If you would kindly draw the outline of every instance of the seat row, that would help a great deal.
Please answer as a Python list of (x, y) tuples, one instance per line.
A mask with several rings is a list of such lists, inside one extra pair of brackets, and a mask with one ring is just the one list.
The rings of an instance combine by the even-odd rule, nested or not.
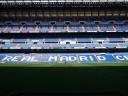
[(93, 43), (79, 44), (22, 44), (16, 43), (18, 44), (14, 43), (10, 43), (8, 44), (0, 44), (0, 48), (3, 49), (92, 49), (103, 48), (107, 49), (105, 48), (128, 48), (128, 43), (107, 43), (101, 44), (97, 43)]
[(118, 24), (116, 25), (120, 24), (124, 24), (128, 23), (128, 20), (123, 19), (125, 20), (87, 20), (83, 19), (79, 20), (72, 21), (74, 20), (16, 20), (18, 21), (14, 20), (10, 19), (12, 20), (0, 20), (0, 25), (20, 25), (24, 24), (25, 25), (54, 25), (58, 26), (59, 25), (64, 26), (65, 25), (76, 26), (85, 25), (83, 24), (91, 25), (100, 24), (98, 25), (109, 24)]
[(94, 42), (127, 42), (128, 40), (128, 38), (124, 37), (120, 38), (121, 37), (110, 37), (112, 38), (108, 37), (101, 37), (97, 38), (99, 37), (94, 38), (93, 36), (93, 38), (85, 37), (86, 38), (80, 37), (75, 38), (71, 37), (73, 38), (69, 38), (63, 37), (64, 38), (60, 37), (62, 38), (14, 38), (10, 39), (6, 38), (2, 38), (1, 37), (0, 42), (5, 43), (13, 43), (11, 42), (18, 43), (35, 43), (33, 42), (40, 43), (54, 43), (67, 42), (71, 42), (69, 43), (76, 42), (74, 43), (79, 42), (80, 43), (81, 42), (86, 43), (87, 42), (91, 42), (89, 43)]
[(56, 32), (54, 33), (65, 32), (128, 32), (128, 25), (120, 25), (116, 26), (112, 25), (106, 25), (98, 26), (100, 25), (95, 26), (91, 26), (87, 25), (88, 26), (84, 26), (76, 27), (78, 26), (74, 27), (66, 26), (65, 27), (61, 26), (0, 26), (0, 33), (52, 33)]

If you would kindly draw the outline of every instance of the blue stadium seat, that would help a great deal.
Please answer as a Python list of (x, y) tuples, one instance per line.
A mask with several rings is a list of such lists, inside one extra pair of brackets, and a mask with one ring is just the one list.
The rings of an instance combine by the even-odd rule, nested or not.
[(27, 26), (27, 32), (31, 33), (35, 33), (35, 29), (34, 26)]
[(28, 21), (27, 24), (27, 26), (34, 26), (35, 25), (35, 21)]
[(42, 26), (48, 26), (49, 24), (49, 22), (43, 21), (41, 21), (40, 24)]
[(123, 38), (109, 38), (109, 41), (123, 41)]
[(43, 33), (47, 33), (49, 29), (48, 26), (40, 26), (40, 32)]
[(10, 45), (11, 44), (2, 44), (2, 49), (9, 49)]
[(97, 32), (97, 28), (96, 25), (86, 25), (85, 28), (87, 32)]
[(124, 24), (123, 28), (121, 28), (125, 30), (125, 32), (128, 32), (128, 24)]
[(108, 28), (107, 30), (107, 25), (103, 24), (103, 26), (101, 23), (100, 28), (101, 32), (107, 32)]
[(128, 43), (118, 43), (118, 46), (121, 48), (128, 48)]
[(12, 25), (17, 26), (21, 26), (21, 25), (20, 21), (15, 21), (15, 23), (14, 21)]
[(117, 47), (117, 43), (104, 43), (103, 46), (107, 48), (116, 48)]
[(28, 33), (27, 27), (23, 27), (22, 33)]
[(92, 42), (91, 38), (77, 38), (77, 41), (80, 42)]
[(20, 33), (20, 27), (18, 26), (12, 26), (10, 32), (11, 33)]
[(59, 42), (59, 38), (45, 38), (45, 42)]
[(31, 44), (31, 49), (42, 49), (42, 46), (41, 46), (37, 44), (33, 44), (32, 46)]
[(12, 33), (13, 31), (13, 26), (11, 25), (9, 25), (7, 31), (5, 32)]
[(80, 22), (76, 21), (74, 21), (70, 23), (71, 27), (80, 27)]
[(96, 43), (108, 40), (109, 39), (104, 37), (101, 37), (97, 38), (92, 38), (92, 42), (95, 42)]
[(85, 46), (87, 48), (95, 49), (96, 47), (100, 47), (99, 43), (86, 43)]
[(59, 26), (64, 27), (64, 22), (62, 21), (56, 21), (56, 26), (59, 27)]
[(107, 25), (107, 32), (112, 32), (113, 30), (112, 25)]
[(4, 26), (4, 22), (2, 21), (0, 21), (0, 26)]
[(85, 48), (85, 44), (70, 44), (69, 47), (70, 45), (70, 49), (84, 49)]
[(123, 25), (124, 23), (124, 21), (123, 20), (119, 20), (114, 23), (118, 25), (119, 23), (119, 25)]
[(50, 44), (50, 49), (62, 49), (63, 47), (59, 44)]
[(40, 42), (41, 39), (35, 38), (30, 38), (32, 39), (27, 39), (27, 42), (38, 42), (36, 43)]
[(124, 24), (119, 24), (117, 25), (116, 26), (117, 32), (125, 32), (124, 26), (125, 28)]
[(0, 26), (0, 33), (2, 33), (4, 29), (4, 26)]
[(64, 32), (64, 27), (60, 26), (57, 26), (55, 32)]
[(70, 32), (80, 32), (79, 27), (70, 27), (69, 33)]
[(24, 49), (31, 49), (32, 44), (24, 43), (26, 44), (20, 44), (21, 48)]
[(15, 49), (16, 45), (15, 43), (9, 43), (7, 44), (3, 44), (2, 48), (3, 46), (3, 49)]
[(42, 44), (43, 49), (52, 49), (52, 46), (49, 44), (44, 43), (46, 44)]
[(13, 39), (13, 42), (18, 42), (16, 43), (20, 42), (23, 43), (27, 42), (27, 39)]
[(42, 48), (40, 49), (50, 49), (50, 45), (45, 43), (46, 44), (42, 43), (37, 43), (37, 46), (40, 47)]

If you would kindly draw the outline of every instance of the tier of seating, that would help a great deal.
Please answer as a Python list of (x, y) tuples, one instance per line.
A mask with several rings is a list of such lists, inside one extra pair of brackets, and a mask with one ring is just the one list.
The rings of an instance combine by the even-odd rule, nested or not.
[(0, 48), (3, 49), (87, 49), (104, 48), (128, 48), (128, 38), (109, 38), (105, 37), (107, 38), (54, 38), (50, 39), (52, 38), (47, 39), (49, 38), (37, 39), (38, 38), (34, 39), (14, 39), (16, 38), (10, 39), (0, 39)]
[(96, 43), (100, 42), (111, 43), (117, 43), (124, 42), (128, 42), (128, 38), (124, 37), (75, 37), (77, 38), (71, 37), (72, 38), (68, 37), (62, 37), (64, 38), (60, 37), (61, 38), (53, 37), (55, 38), (51, 37), (46, 37), (42, 38), (0, 38), (0, 42), (3, 43), (57, 43), (64, 42), (62, 41), (73, 43), (71, 42), (82, 43)]
[(121, 21), (78, 21), (80, 20), (76, 21), (43, 21), (39, 20), (41, 21), (0, 21), (0, 33), (44, 33), (57, 32), (55, 33), (60, 32), (128, 32), (128, 24), (127, 20)]
[(27, 44), (23, 43), (25, 44), (13, 43), (9, 43), (11, 44), (0, 44), (0, 49), (89, 49), (104, 48), (128, 48), (128, 43), (106, 43), (102, 44), (96, 43), (88, 43), (80, 44), (82, 43), (76, 44), (42, 44), (44, 43), (40, 44)]

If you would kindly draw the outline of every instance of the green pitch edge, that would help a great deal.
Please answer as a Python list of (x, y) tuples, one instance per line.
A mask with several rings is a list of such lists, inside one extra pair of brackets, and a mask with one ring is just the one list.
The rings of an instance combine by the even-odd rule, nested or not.
[(121, 63), (117, 62), (119, 63), (78, 63), (80, 64), (74, 63), (68, 63), (64, 64), (62, 63), (58, 63), (54, 64), (56, 63), (52, 64), (48, 63), (47, 64), (39, 63), (0, 63), (0, 67), (97, 67), (112, 66), (128, 66), (128, 62)]

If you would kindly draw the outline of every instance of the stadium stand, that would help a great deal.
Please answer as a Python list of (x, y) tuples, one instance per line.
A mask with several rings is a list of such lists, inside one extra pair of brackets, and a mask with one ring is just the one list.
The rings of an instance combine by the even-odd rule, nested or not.
[[(0, 96), (55, 96), (128, 96), (128, 82), (128, 72), (127, 68), (128, 56), (128, 0), (0, 0)], [(31, 94), (24, 94), (29, 91)], [(82, 92), (87, 92), (87, 94), (82, 94)], [(66, 92), (68, 92), (64, 94), (60, 93)], [(80, 93), (74, 94), (79, 91)], [(34, 94), (32, 92), (38, 92)], [(53, 92), (55, 94), (50, 94)], [(44, 94), (40, 93), (43, 92)]]
[[(57, 52), (64, 53), (72, 52), (77, 53), (81, 52), (90, 53), (97, 52), (101, 53), (103, 52), (107, 53), (112, 52), (125, 52), (128, 48), (128, 25), (127, 10), (128, 6), (127, 1), (117, 0), (80, 0), (56, 0), (19, 0), (4, 0), (0, 2), (0, 51), (2, 55), (5, 51), (5, 55), (6, 54), (18, 52), (23, 53), (27, 52), (29, 54), (38, 52), (42, 52), (59, 53)], [(73, 8), (80, 9), (75, 11)], [(62, 7), (64, 3), (67, 5)], [(26, 8), (31, 9), (26, 11)]]
[(22, 39), (17, 38), (7, 39), (5, 38), (0, 40), (1, 42), (1, 49), (17, 49), (17, 47), (20, 49), (32, 49), (30, 48), (35, 49), (77, 49), (81, 48), (83, 49), (87, 49), (94, 48), (92, 49), (101, 48), (127, 48), (128, 46), (128, 44), (126, 40), (128, 39), (128, 38), (111, 38), (108, 37), (104, 38), (38, 38), (40, 39), (36, 38), (28, 38), (30, 39), (20, 38)]
[[(18, 33), (22, 32), (27, 33), (43, 33), (60, 32), (128, 32), (128, 28), (126, 27), (128, 27), (127, 20), (121, 21), (116, 22), (116, 21), (113, 23), (109, 21), (101, 21), (97, 22), (93, 21), (94, 22), (90, 21), (91, 22), (87, 21), (82, 21), (87, 23), (81, 24), (81, 22), (79, 20), (74, 22), (75, 21), (70, 21), (70, 23), (66, 24), (67, 22), (63, 20), (62, 20), (63, 22), (56, 21), (56, 24), (54, 21), (53, 25), (51, 21), (47, 21), (49, 22), (47, 24), (46, 21), (42, 21), (38, 20), (39, 21), (41, 22), (37, 24), (34, 22), (32, 22), (28, 21), (23, 24), (18, 24), (18, 22), (10, 21), (5, 21), (9, 23), (0, 22), (0, 32), (3, 33)], [(22, 22), (24, 21), (19, 21)]]

